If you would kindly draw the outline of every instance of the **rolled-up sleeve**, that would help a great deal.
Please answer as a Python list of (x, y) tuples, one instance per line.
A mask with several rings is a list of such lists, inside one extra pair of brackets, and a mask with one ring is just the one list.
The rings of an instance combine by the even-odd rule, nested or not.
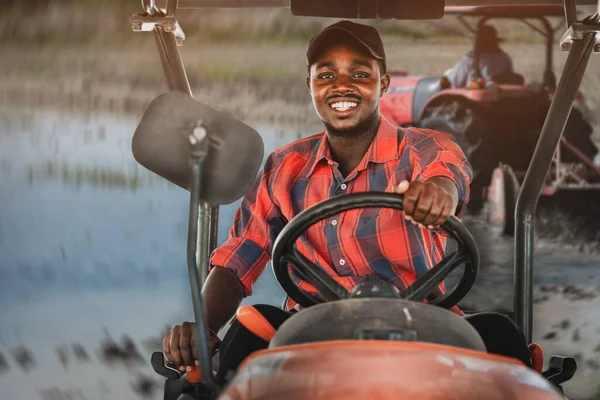
[(285, 225), (286, 221), (279, 209), (274, 203), (269, 188), (271, 178), (274, 174), (274, 165), (272, 156), (267, 159), (263, 170), (252, 187), (244, 197), (235, 215), (234, 222), (229, 234), (228, 240), (212, 253), (210, 262), (211, 268), (222, 267), (234, 271), (245, 288), (246, 297), (252, 295), (252, 287), (264, 270), (270, 259), (273, 244), (275, 239)]
[(421, 130), (424, 134), (422, 139), (412, 144), (411, 160), (412, 172), (412, 180), (426, 181), (434, 177), (442, 176), (451, 179), (456, 185), (459, 199), (459, 203), (456, 212), (456, 216), (460, 218), (464, 215), (470, 194), (470, 185), (473, 175), (473, 170), (465, 155), (451, 134), (426, 130)]

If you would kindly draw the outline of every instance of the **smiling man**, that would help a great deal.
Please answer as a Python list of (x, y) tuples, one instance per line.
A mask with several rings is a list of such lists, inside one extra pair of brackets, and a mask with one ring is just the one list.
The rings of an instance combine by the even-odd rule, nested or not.
[[(442, 258), (445, 250), (445, 236), (436, 228), (451, 215), (463, 216), (468, 198), (472, 169), (451, 135), (427, 130), (397, 128), (380, 115), (379, 101), (388, 88), (390, 79), (386, 71), (386, 58), (381, 38), (373, 27), (346, 21), (327, 27), (311, 41), (307, 54), (308, 73), (307, 84), (316, 111), (325, 126), (325, 131), (287, 145), (271, 154), (255, 184), (243, 199), (228, 240), (211, 256), (211, 272), (203, 289), (208, 323), (215, 347), (219, 342), (216, 334), (233, 317), (243, 298), (252, 294), (252, 287), (269, 262), (274, 241), (285, 225), (300, 212), (324, 200), (340, 195), (369, 191), (393, 191), (404, 194), (404, 215), (394, 210), (359, 209), (349, 211), (328, 219), (310, 228), (298, 243), (298, 249), (310, 260), (319, 265), (348, 290), (365, 281), (378, 280), (390, 283), (400, 289), (407, 287)], [(228, 371), (234, 369), (250, 352), (266, 347), (267, 343), (234, 321), (220, 346), (220, 366), (218, 379), (223, 380)], [(190, 322), (172, 328), (164, 338), (163, 346), (166, 357), (184, 370), (194, 364), (195, 347)], [(489, 350), (528, 359), (527, 348), (517, 355), (510, 347), (511, 332), (524, 343), (524, 339), (507, 318), (489, 330), (484, 318), (469, 320), (482, 334)], [(277, 329), (299, 306), (289, 299), (284, 310), (262, 304), (256, 307)], [(316, 297), (320, 296), (312, 286), (295, 275), (296, 281)]]

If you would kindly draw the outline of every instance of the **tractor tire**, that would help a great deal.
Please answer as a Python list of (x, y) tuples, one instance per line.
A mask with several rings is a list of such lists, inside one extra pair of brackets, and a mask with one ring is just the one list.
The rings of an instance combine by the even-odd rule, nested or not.
[(444, 103), (425, 109), (424, 116), (420, 122), (419, 127), (448, 133), (452, 134), (467, 157), (469, 157), (481, 144), (484, 125), (483, 120), (472, 108), (458, 101), (451, 101), (453, 102)]
[(513, 235), (515, 228), (515, 219), (514, 217), (518, 193), (519, 193), (520, 185), (511, 167), (505, 164), (502, 164), (494, 170), (487, 193), (486, 214), (486, 219), (491, 225), (499, 228), (504, 235)]
[(427, 108), (418, 127), (452, 134), (472, 165), (473, 171), (473, 180), (471, 186), (471, 194), (469, 204), (469, 212), (478, 213), (482, 209), (484, 188), (488, 186), (492, 170), (497, 164), (484, 155), (486, 146), (484, 139), (486, 129), (484, 118), (473, 108), (459, 101), (452, 101)]

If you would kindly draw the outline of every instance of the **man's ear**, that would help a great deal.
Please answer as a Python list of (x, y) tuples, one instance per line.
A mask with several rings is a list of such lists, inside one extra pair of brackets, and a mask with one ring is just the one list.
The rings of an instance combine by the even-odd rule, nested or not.
[(381, 88), (380, 97), (381, 97), (386, 93), (389, 88), (390, 82), (390, 78), (389, 74), (385, 73), (381, 78)]
[(307, 76), (306, 81), (307, 86), (309, 90), (309, 93), (312, 94), (311, 90), (310, 81), (310, 76), (311, 75)]

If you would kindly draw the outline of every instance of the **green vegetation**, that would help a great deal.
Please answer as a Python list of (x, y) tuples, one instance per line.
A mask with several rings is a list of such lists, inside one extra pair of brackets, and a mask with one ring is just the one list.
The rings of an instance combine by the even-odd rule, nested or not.
[(255, 67), (245, 68), (241, 65), (228, 63), (215, 63), (213, 64), (202, 64), (193, 70), (202, 76), (201, 77), (214, 82), (222, 81), (243, 80), (278, 80), (290, 78), (295, 75), (289, 71), (272, 65), (264, 67)]

